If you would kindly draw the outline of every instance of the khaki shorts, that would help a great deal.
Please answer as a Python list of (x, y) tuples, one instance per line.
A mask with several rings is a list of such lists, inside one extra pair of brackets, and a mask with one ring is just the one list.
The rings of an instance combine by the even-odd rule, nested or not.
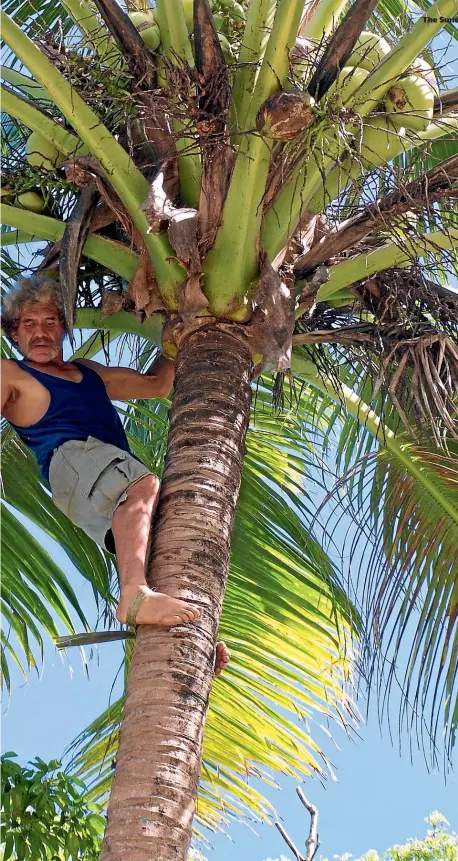
[(145, 465), (137, 460), (129, 453), (115, 446), (101, 442), (92, 436), (85, 440), (69, 440), (56, 449), (50, 462), (49, 479), (54, 503), (74, 523), (85, 531), (98, 544), (113, 553), (115, 552), (114, 541), (111, 529), (112, 517), (119, 504), (125, 501), (128, 489), (144, 476), (152, 474)]

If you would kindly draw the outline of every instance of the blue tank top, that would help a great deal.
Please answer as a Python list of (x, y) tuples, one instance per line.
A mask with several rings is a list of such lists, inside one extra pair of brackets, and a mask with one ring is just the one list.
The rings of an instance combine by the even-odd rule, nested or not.
[(75, 362), (82, 373), (82, 380), (78, 383), (63, 379), (30, 367), (24, 361), (16, 360), (19, 366), (42, 384), (50, 392), (50, 402), (47, 412), (39, 421), (27, 427), (21, 427), (10, 422), (23, 442), (32, 450), (39, 464), (43, 478), (49, 481), (49, 466), (54, 450), (68, 440), (84, 440), (91, 436), (129, 452), (129, 447), (127, 439), (120, 417), (107, 395), (104, 382), (98, 373), (87, 366)]

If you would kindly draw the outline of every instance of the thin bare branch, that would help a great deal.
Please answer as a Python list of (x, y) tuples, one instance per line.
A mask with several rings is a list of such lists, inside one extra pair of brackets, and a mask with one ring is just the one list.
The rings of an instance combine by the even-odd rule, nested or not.
[(296, 787), (296, 791), (299, 798), (310, 814), (311, 819), (309, 835), (306, 841), (306, 861), (313, 861), (314, 858), (319, 846), (318, 831), (318, 808), (306, 799), (300, 787)]
[(283, 827), (280, 823), (276, 822), (275, 824), (278, 830), (285, 841), (295, 856), (296, 861), (306, 861), (305, 857), (301, 854)]
[(396, 190), (365, 209), (363, 213), (340, 224), (336, 230), (324, 236), (320, 242), (295, 262), (294, 270), (297, 277), (304, 277), (319, 265), (345, 250), (354, 246), (370, 234), (387, 228), (387, 224), (396, 215), (400, 215), (417, 207), (431, 203), (445, 197), (450, 198), (458, 195), (458, 154), (429, 170), (421, 177)]

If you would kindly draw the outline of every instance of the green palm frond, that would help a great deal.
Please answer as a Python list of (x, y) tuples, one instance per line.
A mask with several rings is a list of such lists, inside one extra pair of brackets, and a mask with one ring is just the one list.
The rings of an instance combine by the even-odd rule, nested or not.
[[(47, 635), (53, 639), (59, 634), (58, 621), (70, 635), (76, 633), (71, 611), (87, 631), (90, 627), (74, 591), (66, 575), (32, 534), (28, 524), (33, 524), (57, 542), (69, 559), (92, 586), (96, 609), (101, 619), (112, 619), (114, 565), (109, 555), (105, 553), (56, 509), (48, 492), (40, 481), (37, 465), (31, 453), (25, 449), (11, 430), (6, 430), (2, 435), (2, 471), (3, 499), (2, 528), (2, 612), (10, 624), (8, 630), (16, 637), (6, 636), (2, 646), (3, 669), (11, 658), (24, 670), (17, 648), (22, 647), (28, 667), (37, 666), (42, 655), (42, 636)], [(39, 655), (35, 657), (28, 639), (31, 634), (39, 650)], [(10, 673), (5, 675), (6, 684)]]
[[(54, 614), (70, 632), (75, 630), (68, 608), (69, 603), (85, 627), (89, 627), (75, 594), (67, 582), (63, 581), (62, 573), (51, 557), (6, 506), (2, 506), (2, 523), (4, 537), (2, 544), (2, 572), (3, 582), (1, 602), (4, 622), (2, 633), (2, 652), (6, 649), (26, 677), (25, 669), (11, 638), (13, 633), (24, 654), (28, 668), (39, 668), (30, 641), (34, 640), (39, 652), (40, 662), (43, 658), (43, 633), (53, 638), (58, 635)], [(9, 693), (9, 672), (5, 678)], [(1, 660), (7, 664), (6, 650)], [(27, 545), (27, 554), (22, 550)]]
[[(367, 674), (376, 678), (378, 688), (383, 691), (383, 704), (387, 706), (392, 686), (401, 682), (403, 694), (400, 728), (404, 720), (410, 736), (416, 735), (422, 747), (432, 746), (432, 759), (436, 758), (435, 743), (442, 731), (441, 720), (443, 715), (445, 754), (449, 754), (456, 737), (458, 700), (457, 676), (458, 632), (458, 448), (451, 444), (448, 454), (439, 452), (430, 446), (409, 444), (409, 452), (437, 493), (435, 497), (382, 448), (370, 464), (364, 464), (366, 480), (356, 494), (359, 519), (363, 513), (376, 538), (376, 548), (383, 552), (383, 563), (378, 552), (372, 552), (364, 578), (365, 612), (372, 643), (366, 658)], [(372, 483), (370, 495), (366, 501), (368, 479)], [(404, 662), (404, 651), (409, 648), (408, 659)]]
[[(341, 368), (342, 381), (341, 400), (335, 395), (333, 400), (318, 389), (312, 399), (316, 416), (323, 414), (329, 416), (324, 438), (329, 455), (334, 455), (339, 478), (329, 494), (334, 502), (327, 528), (331, 537), (344, 512), (354, 523), (340, 549), (342, 559), (349, 559), (348, 591), (361, 613), (364, 627), (363, 645), (361, 649), (363, 676), (375, 680), (380, 696), (380, 713), (388, 708), (393, 683), (401, 689), (400, 734), (405, 728), (412, 742), (414, 735), (424, 751), (429, 748), (434, 763), (439, 737), (442, 733), (447, 758), (455, 741), (458, 712), (457, 698), (458, 640), (458, 446), (451, 440), (446, 447), (437, 450), (433, 442), (415, 443), (408, 439), (389, 397), (378, 394), (374, 405), (371, 401), (373, 382), (364, 368)], [(343, 382), (352, 386), (385, 420), (377, 432), (365, 412), (350, 405)], [(397, 448), (390, 449), (383, 435), (393, 433)]]

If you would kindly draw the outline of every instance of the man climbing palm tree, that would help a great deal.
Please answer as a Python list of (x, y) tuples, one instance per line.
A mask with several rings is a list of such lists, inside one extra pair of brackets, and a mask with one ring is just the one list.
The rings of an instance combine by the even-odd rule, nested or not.
[[(164, 357), (159, 358), (146, 374), (124, 368), (109, 368), (92, 361), (66, 362), (63, 357), (64, 321), (58, 284), (45, 275), (39, 275), (21, 281), (5, 300), (2, 321), (5, 332), (18, 345), (24, 360), (2, 360), (2, 412), (22, 440), (33, 452), (40, 466), (42, 477), (49, 483), (56, 506), (99, 544), (117, 555), (121, 592), (116, 618), (122, 623), (172, 626), (196, 621), (200, 616), (200, 610), (184, 601), (150, 589), (146, 583), (145, 566), (152, 519), (157, 506), (160, 482), (130, 451), (126, 435), (112, 400), (163, 397), (168, 395), (174, 380), (174, 364)], [(215, 670), (218, 674), (230, 658), (225, 643), (218, 643)]]

